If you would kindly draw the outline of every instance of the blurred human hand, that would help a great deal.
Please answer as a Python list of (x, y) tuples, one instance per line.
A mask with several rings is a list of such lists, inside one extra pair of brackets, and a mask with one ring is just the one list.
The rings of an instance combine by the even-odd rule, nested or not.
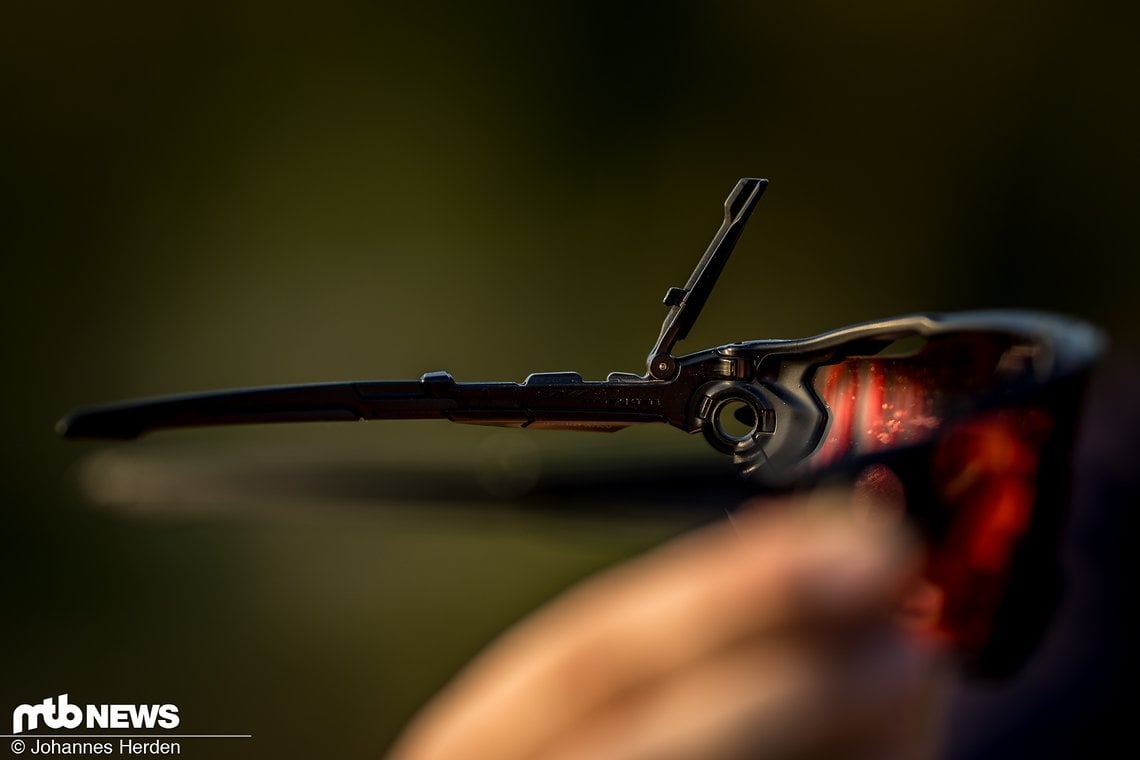
[(389, 760), (450, 760), (462, 758), (631, 760), (836, 757), (915, 758), (928, 756), (936, 743), (943, 667), (935, 650), (908, 633), (899, 615), (903, 599), (919, 585), (920, 553), (896, 519), (875, 519), (849, 497), (832, 495), (741, 510), (733, 521), (696, 532), (580, 584), (515, 627), (482, 653), (413, 721), (393, 749)]

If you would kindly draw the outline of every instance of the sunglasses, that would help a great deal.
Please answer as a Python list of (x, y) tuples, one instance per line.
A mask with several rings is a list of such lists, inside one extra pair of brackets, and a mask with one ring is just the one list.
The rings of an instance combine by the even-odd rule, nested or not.
[(995, 676), (1015, 671), (1043, 632), (1059, 591), (1058, 546), (1067, 494), (1068, 457), (1083, 384), (1105, 344), (1099, 331), (1083, 322), (1047, 313), (1004, 311), (914, 315), (845, 327), (806, 339), (745, 341), (678, 356), (673, 352), (695, 323), (768, 181), (745, 177), (725, 200), (723, 222), (686, 284), (666, 291), (667, 313), (642, 375), (614, 372), (602, 381), (587, 381), (575, 372), (534, 373), (523, 382), (458, 382), (447, 372), (428, 372), (417, 380), (349, 382), (236, 389), (129, 401), (73, 410), (56, 425), (63, 437), (128, 439), (166, 428), (282, 422), (431, 419), (482, 425), (608, 432), (639, 424), (665, 423), (702, 437), (762, 490), (788, 491), (841, 481), (910, 516), (930, 548), (927, 577), (931, 588), (923, 630), (950, 643), (976, 672)]

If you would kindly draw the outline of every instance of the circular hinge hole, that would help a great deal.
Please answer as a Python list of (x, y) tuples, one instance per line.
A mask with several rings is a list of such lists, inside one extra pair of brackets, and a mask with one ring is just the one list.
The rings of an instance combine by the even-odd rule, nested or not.
[(759, 428), (759, 421), (756, 411), (753, 406), (741, 400), (735, 399), (728, 399), (719, 404), (714, 413), (713, 421), (721, 437), (727, 441), (737, 443), (746, 441), (752, 438)]

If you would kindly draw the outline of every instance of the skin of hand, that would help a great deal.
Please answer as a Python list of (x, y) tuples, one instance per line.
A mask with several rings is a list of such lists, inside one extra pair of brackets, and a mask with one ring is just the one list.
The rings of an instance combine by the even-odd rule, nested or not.
[(731, 522), (700, 530), (579, 584), (510, 630), (473, 661), (408, 727), (392, 749), (389, 760), (457, 760), (461, 758), (636, 760), (835, 757), (916, 758), (931, 756), (936, 743), (946, 672), (937, 649), (911, 634), (899, 618), (904, 599), (920, 586), (921, 554), (898, 520), (876, 518), (858, 498), (834, 494), (740, 510)]

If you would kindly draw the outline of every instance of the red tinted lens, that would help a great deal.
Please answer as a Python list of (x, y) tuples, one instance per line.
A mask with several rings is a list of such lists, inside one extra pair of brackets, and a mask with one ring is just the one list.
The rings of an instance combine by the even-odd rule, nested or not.
[[(1055, 426), (1053, 417), (1041, 407), (1015, 406), (978, 411), (979, 399), (989, 398), (1025, 370), (1025, 349), (997, 339), (956, 336), (930, 341), (919, 351), (907, 357), (857, 356), (817, 368), (812, 387), (828, 409), (828, 423), (820, 444), (807, 463), (813, 470), (849, 460), (880, 460), (864, 468), (856, 481), (864, 494), (884, 492), (880, 500), (902, 504), (917, 520), (931, 546), (926, 578), (931, 583), (914, 606), (923, 631), (947, 641), (969, 656), (982, 652), (995, 636), (995, 622), (1007, 597), (1017, 553), (1030, 531), (1038, 495), (1041, 452)], [(890, 454), (908, 448), (917, 454), (892, 462)]]

